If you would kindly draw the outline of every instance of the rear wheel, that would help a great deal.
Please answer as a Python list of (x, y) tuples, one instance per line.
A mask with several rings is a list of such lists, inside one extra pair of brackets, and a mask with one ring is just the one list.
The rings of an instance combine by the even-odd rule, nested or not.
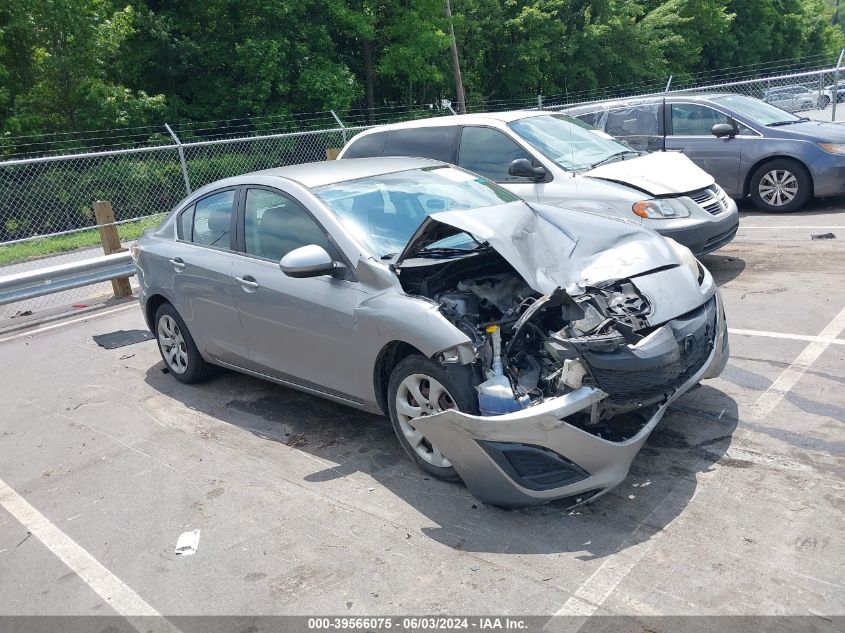
[(819, 97), (819, 101), (818, 103), (819, 109), (825, 109), (830, 103), (830, 99), (827, 95), (823, 95)]
[(478, 414), (477, 395), (473, 386), (472, 372), (469, 368), (457, 365), (444, 366), (420, 355), (412, 355), (399, 362), (392, 372), (388, 388), (388, 408), (393, 428), (404, 450), (424, 471), (439, 479), (456, 482), (460, 477), (443, 453), (420, 433), (414, 426), (415, 419), (451, 409), (473, 414)]
[(155, 321), (155, 333), (161, 355), (170, 373), (179, 381), (188, 384), (200, 382), (207, 379), (213, 373), (214, 367), (203, 359), (190, 333), (183, 320), (174, 307), (169, 303), (164, 303), (156, 310)]
[(776, 159), (763, 164), (753, 174), (750, 183), (750, 194), (753, 202), (758, 209), (771, 212), (789, 212), (799, 210), (811, 196), (812, 183), (809, 173), (805, 167), (796, 161), (788, 159)]

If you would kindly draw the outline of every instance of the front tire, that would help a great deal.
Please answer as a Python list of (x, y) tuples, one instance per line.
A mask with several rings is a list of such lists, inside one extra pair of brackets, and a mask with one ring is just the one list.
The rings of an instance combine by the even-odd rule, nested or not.
[(803, 165), (796, 161), (788, 159), (776, 159), (767, 162), (760, 166), (753, 174), (750, 183), (750, 195), (754, 204), (759, 210), (771, 212), (791, 212), (800, 209), (811, 198), (812, 188), (812, 181), (809, 173)]
[(213, 372), (214, 367), (203, 359), (184, 321), (173, 306), (169, 303), (163, 303), (156, 311), (154, 326), (154, 331), (162, 358), (170, 374), (182, 383), (189, 384), (200, 382), (210, 377)]
[(420, 468), (437, 479), (449, 481), (459, 481), (460, 477), (447, 458), (418, 431), (414, 427), (413, 422), (415, 418), (433, 414), (453, 408), (465, 413), (478, 414), (478, 404), (472, 371), (469, 367), (457, 365), (442, 365), (420, 355), (412, 355), (399, 362), (391, 374), (388, 389), (388, 405), (391, 422), (401, 446)]

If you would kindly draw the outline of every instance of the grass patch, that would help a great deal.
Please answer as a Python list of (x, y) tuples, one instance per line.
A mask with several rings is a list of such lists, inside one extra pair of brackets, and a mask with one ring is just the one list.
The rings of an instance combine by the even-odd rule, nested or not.
[[(52, 237), (47, 237), (9, 245), (0, 246), (0, 266), (17, 263), (61, 253), (99, 245), (100, 239), (98, 228), (70, 234)], [(146, 229), (157, 227), (162, 219), (159, 215), (137, 221), (118, 225), (118, 231), (121, 241), (135, 239), (141, 236)]]

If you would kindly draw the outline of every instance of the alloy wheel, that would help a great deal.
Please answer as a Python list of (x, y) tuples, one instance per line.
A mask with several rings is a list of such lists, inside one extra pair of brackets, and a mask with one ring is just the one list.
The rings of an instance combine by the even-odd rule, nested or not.
[(763, 201), (772, 206), (777, 207), (783, 206), (789, 204), (796, 196), (798, 192), (798, 181), (796, 176), (792, 172), (782, 169), (774, 169), (764, 174), (760, 180), (758, 187), (759, 194)]
[(170, 370), (178, 374), (183, 374), (188, 369), (188, 356), (186, 344), (184, 336), (179, 327), (178, 323), (170, 315), (164, 314), (159, 321), (157, 330), (158, 338), (158, 342), (162, 352), (163, 357)]
[(434, 466), (443, 468), (450, 467), (451, 463), (418, 431), (413, 427), (413, 419), (435, 414), (450, 409), (458, 408), (453, 398), (442, 384), (433, 378), (424, 374), (411, 374), (402, 380), (397, 390), (395, 403), (399, 426), (412, 449), (425, 461)]

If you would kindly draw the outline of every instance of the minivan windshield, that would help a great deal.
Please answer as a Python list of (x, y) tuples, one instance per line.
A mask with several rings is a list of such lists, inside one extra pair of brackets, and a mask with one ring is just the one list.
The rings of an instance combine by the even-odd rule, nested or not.
[[(496, 206), (516, 201), (518, 197), (484, 178), (457, 168), (443, 165), (395, 172), (346, 181), (316, 188), (311, 191), (338, 216), (352, 234), (358, 239), (377, 257), (390, 258), (402, 250), (425, 218), (430, 214), (449, 210), (465, 210)], [(461, 238), (450, 237), (428, 247), (473, 250), (480, 246), (479, 242), (464, 233)]]
[(616, 158), (637, 154), (634, 150), (584, 122), (566, 115), (554, 114), (519, 119), (508, 125), (517, 134), (564, 169), (572, 171), (588, 169)]
[(762, 125), (768, 126), (774, 124), (795, 123), (806, 120), (761, 100), (742, 95), (723, 95), (725, 96), (712, 97), (711, 101), (731, 109), (736, 113)]

